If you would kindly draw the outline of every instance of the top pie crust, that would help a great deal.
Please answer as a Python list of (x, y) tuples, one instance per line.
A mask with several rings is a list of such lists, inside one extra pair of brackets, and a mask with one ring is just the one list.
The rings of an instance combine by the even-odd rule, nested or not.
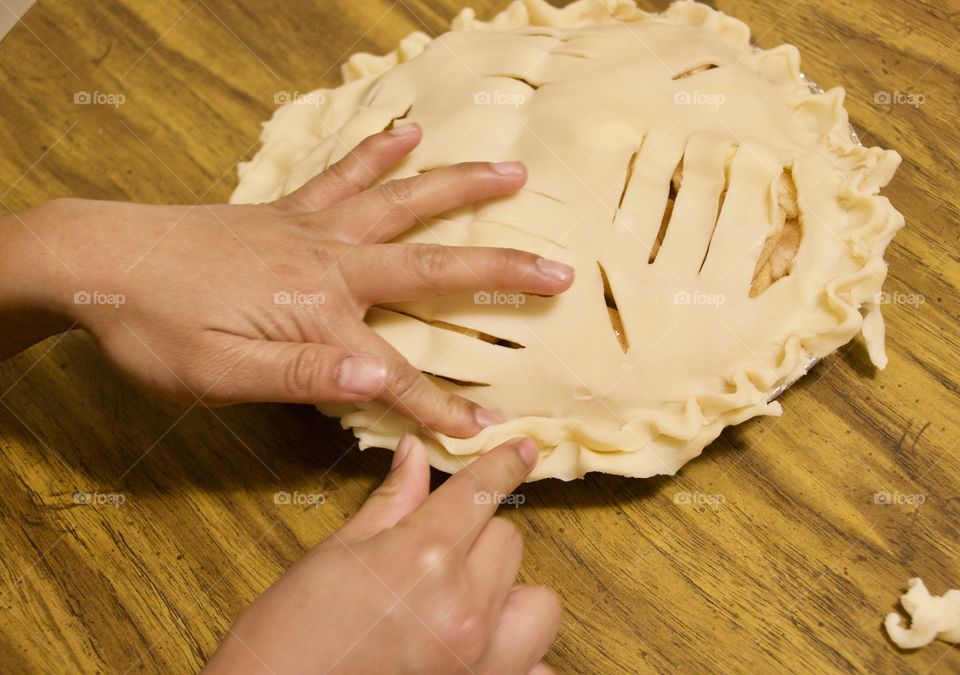
[(355, 54), (343, 68), (344, 86), (307, 95), (279, 109), (263, 129), (263, 148), (244, 166), (232, 202), (268, 202), (292, 191), (342, 157), (364, 137), (401, 122), (416, 121), (425, 129), (422, 144), (384, 180), (465, 161), (524, 160), (530, 173), (527, 186), (516, 195), (444, 215), (400, 237), (401, 241), (520, 248), (574, 265), (578, 274), (573, 288), (557, 298), (490, 296), (440, 298), (371, 309), (367, 321), (414, 364), (454, 391), (501, 413), (507, 421), (466, 440), (431, 432), (377, 403), (323, 407), (353, 429), (362, 446), (394, 447), (401, 434), (415, 431), (427, 442), (433, 466), (451, 472), (510, 437), (531, 436), (543, 446), (541, 462), (529, 478), (573, 478), (595, 471), (639, 477), (675, 473), (725, 428), (756, 416), (782, 413), (770, 393), (803, 375), (811, 360), (826, 356), (862, 332), (874, 364), (884, 367), (883, 322), (875, 300), (886, 274), (883, 252), (904, 219), (878, 191), (891, 179), (901, 159), (895, 151), (862, 147), (851, 138), (842, 88), (813, 94), (801, 75), (797, 48), (756, 49), (745, 24), (697, 2), (679, 1), (658, 15), (640, 11), (631, 0), (579, 0), (559, 10), (541, 0), (517, 0), (488, 23), (466, 8), (453, 22), (453, 30), (434, 39), (414, 32), (387, 56)]

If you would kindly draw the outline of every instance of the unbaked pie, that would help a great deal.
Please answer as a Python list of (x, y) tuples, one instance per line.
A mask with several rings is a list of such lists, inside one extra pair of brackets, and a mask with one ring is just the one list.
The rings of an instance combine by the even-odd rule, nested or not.
[(772, 394), (804, 374), (812, 360), (826, 356), (862, 332), (874, 364), (884, 367), (883, 324), (876, 298), (886, 273), (883, 252), (904, 219), (878, 191), (891, 179), (901, 159), (894, 151), (862, 147), (851, 136), (842, 89), (813, 93), (800, 71), (798, 51), (789, 44), (765, 51), (752, 47), (746, 25), (697, 2), (677, 2), (658, 15), (640, 11), (631, 0), (579, 0), (560, 10), (541, 0), (516, 1), (490, 22), (480, 22), (469, 8), (456, 17), (451, 31), (435, 38), (413, 33), (389, 56), (354, 55), (344, 67), (344, 86), (302, 97), (279, 109), (263, 131), (263, 148), (242, 168), (233, 202), (264, 202), (293, 191), (373, 133), (403, 122), (419, 122), (425, 140), (386, 180), (464, 161), (523, 160), (530, 178), (521, 193), (435, 218), (399, 240), (521, 248), (576, 266), (576, 283), (556, 299), (485, 293), (373, 308), (367, 321), (413, 363), (444, 386), (502, 414), (507, 421), (466, 440), (429, 432), (377, 403), (323, 408), (354, 430), (363, 446), (391, 447), (409, 430), (426, 439), (433, 465), (449, 472), (508, 438), (531, 435), (543, 446), (542, 460), (530, 478), (575, 478), (594, 471), (640, 477), (674, 473), (730, 425), (782, 411)]

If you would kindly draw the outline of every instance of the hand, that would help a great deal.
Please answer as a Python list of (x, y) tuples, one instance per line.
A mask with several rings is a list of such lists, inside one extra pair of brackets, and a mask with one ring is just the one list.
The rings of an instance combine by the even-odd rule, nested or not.
[(522, 557), (522, 539), (512, 522), (495, 516), (499, 496), (511, 493), (535, 464), (538, 452), (530, 439), (510, 441), (479, 458), (429, 495), (429, 469), (423, 445), (413, 436), (405, 436), (397, 447), (390, 475), (353, 518), (338, 531), (315, 547), (260, 597), (237, 620), (209, 664), (208, 673), (452, 673), (541, 674), (553, 672), (541, 661), (559, 629), (561, 609), (555, 593), (543, 587), (514, 585)]
[[(24, 234), (26, 252), (3, 253), (21, 268), (18, 278), (30, 277), (33, 265), (49, 271), (32, 282), (44, 290), (40, 302), (90, 330), (117, 368), (149, 389), (179, 399), (217, 405), (246, 401), (333, 403), (376, 399), (449, 436), (469, 437), (498, 420), (496, 414), (439, 388), (411, 365), (362, 321), (370, 306), (443, 294), (496, 290), (553, 295), (569, 288), (574, 270), (529, 253), (505, 249), (386, 243), (415, 224), (469, 203), (513, 193), (527, 180), (522, 164), (463, 164), (372, 187), (380, 175), (418, 145), (422, 133), (415, 124), (368, 138), (341, 161), (293, 194), (267, 205), (155, 206), (60, 199), (3, 225), (29, 229), (43, 244)], [(0, 315), (5, 304), (0, 290)]]

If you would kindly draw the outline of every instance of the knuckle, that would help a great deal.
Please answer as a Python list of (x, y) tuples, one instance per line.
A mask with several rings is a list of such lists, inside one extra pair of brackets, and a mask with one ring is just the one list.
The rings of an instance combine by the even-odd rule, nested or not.
[(437, 405), (437, 409), (442, 411), (442, 413), (448, 420), (465, 419), (475, 419), (475, 411), (477, 406), (466, 399), (458, 395), (450, 393), (441, 388), (437, 387), (437, 390), (441, 398)]
[(316, 351), (309, 349), (299, 349), (295, 355), (286, 361), (283, 374), (284, 390), (290, 398), (299, 399), (309, 397), (313, 392), (315, 383), (319, 381), (318, 374), (322, 372), (324, 365), (323, 359)]
[(343, 252), (337, 247), (325, 242), (324, 244), (318, 246), (314, 246), (311, 250), (314, 265), (319, 268), (320, 273), (325, 272), (338, 266), (342, 256)]
[(458, 658), (461, 663), (474, 664), (482, 657), (492, 636), (487, 620), (488, 614), (473, 602), (464, 607), (464, 602), (458, 607), (442, 607), (442, 612), (435, 613), (433, 621), (435, 630), (442, 641)]
[(410, 200), (413, 189), (410, 180), (406, 179), (396, 179), (384, 182), (378, 192), (384, 201), (389, 206), (404, 204)]
[(453, 564), (453, 558), (449, 546), (432, 540), (419, 545), (415, 565), (423, 575), (441, 576), (450, 571)]
[(453, 262), (453, 254), (448, 247), (438, 244), (424, 244), (416, 246), (411, 249), (411, 268), (429, 290), (438, 291)]
[(509, 248), (498, 248), (487, 251), (481, 259), (485, 263), (482, 267), (487, 277), (486, 281), (497, 286), (508, 287), (514, 287), (531, 269), (535, 263), (537, 256), (521, 250)]
[(419, 386), (422, 380), (422, 374), (418, 370), (404, 363), (401, 367), (395, 368), (390, 387), (391, 394), (398, 399), (403, 399), (412, 394), (415, 389)]
[(374, 498), (383, 500), (388, 503), (392, 502), (393, 500), (402, 496), (406, 487), (398, 481), (386, 480), (377, 487), (372, 494), (368, 502)]
[(344, 159), (335, 163), (327, 168), (326, 173), (336, 182), (354, 191), (358, 191), (362, 189), (362, 184), (355, 172), (351, 167), (351, 163), (348, 158)]

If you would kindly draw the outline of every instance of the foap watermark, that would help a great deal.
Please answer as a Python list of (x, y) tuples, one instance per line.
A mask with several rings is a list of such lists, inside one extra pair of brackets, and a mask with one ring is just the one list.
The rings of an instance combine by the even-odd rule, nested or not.
[(726, 103), (726, 96), (721, 93), (697, 91), (698, 90), (682, 90), (674, 93), (673, 98), (673, 102), (677, 105), (686, 105), (709, 106), (717, 108)]
[(507, 293), (496, 291), (479, 291), (474, 294), (474, 304), (479, 305), (511, 305), (518, 308), (526, 303), (526, 295), (519, 293)]
[(75, 305), (84, 305), (111, 306), (117, 309), (126, 303), (126, 299), (124, 295), (119, 293), (109, 293), (97, 291), (77, 291), (72, 298)]
[(891, 304), (900, 305), (918, 306), (925, 304), (926, 300), (924, 294), (905, 293), (897, 291), (891, 292), (881, 291), (874, 295), (873, 302), (876, 304), (887, 305)]
[(718, 507), (724, 504), (726, 500), (724, 495), (719, 493), (713, 494), (697, 492), (680, 491), (674, 494), (673, 499), (674, 503), (678, 505), (709, 506), (714, 507)]
[(701, 291), (677, 291), (673, 297), (673, 304), (678, 305), (710, 306), (717, 308), (725, 304), (726, 299), (724, 294), (716, 293), (709, 293)]
[(95, 491), (82, 491), (76, 491), (73, 495), (73, 503), (77, 505), (110, 506), (119, 507), (126, 503), (127, 499), (125, 493), (103, 493)]
[(73, 103), (79, 105), (88, 105), (111, 106), (117, 108), (125, 103), (125, 95), (120, 93), (111, 93), (96, 91), (91, 92), (85, 91), (79, 91), (73, 93)]
[(903, 505), (918, 506), (924, 504), (926, 500), (926, 495), (919, 493), (905, 493), (885, 491), (879, 491), (873, 494), (873, 503), (879, 505)]
[(906, 105), (918, 108), (924, 104), (926, 100), (926, 96), (922, 94), (916, 93), (896, 91), (877, 91), (874, 95), (874, 105)]
[(326, 298), (324, 294), (320, 293), (308, 293), (296, 291), (279, 291), (273, 294), (273, 303), (276, 305), (297, 306), (318, 307), (326, 304)]
[(274, 493), (274, 503), (279, 506), (285, 506), (289, 505), (293, 506), (310, 507), (317, 508), (326, 502), (326, 495), (322, 493), (304, 493), (297, 491), (292, 492), (282, 491)]
[(474, 503), (482, 505), (493, 504), (510, 506), (517, 508), (526, 503), (526, 496), (522, 494), (507, 494), (496, 492), (479, 491), (474, 494)]
[(301, 93), (299, 92), (279, 91), (274, 93), (274, 103), (277, 105), (283, 105), (293, 103), (301, 105), (310, 105), (319, 107), (325, 103), (326, 99), (325, 93), (317, 92)]
[(475, 92), (473, 96), (473, 101), (475, 105), (498, 106), (510, 106), (518, 108), (526, 102), (527, 98), (525, 93), (507, 92), (494, 90), (492, 91), (483, 91)]

